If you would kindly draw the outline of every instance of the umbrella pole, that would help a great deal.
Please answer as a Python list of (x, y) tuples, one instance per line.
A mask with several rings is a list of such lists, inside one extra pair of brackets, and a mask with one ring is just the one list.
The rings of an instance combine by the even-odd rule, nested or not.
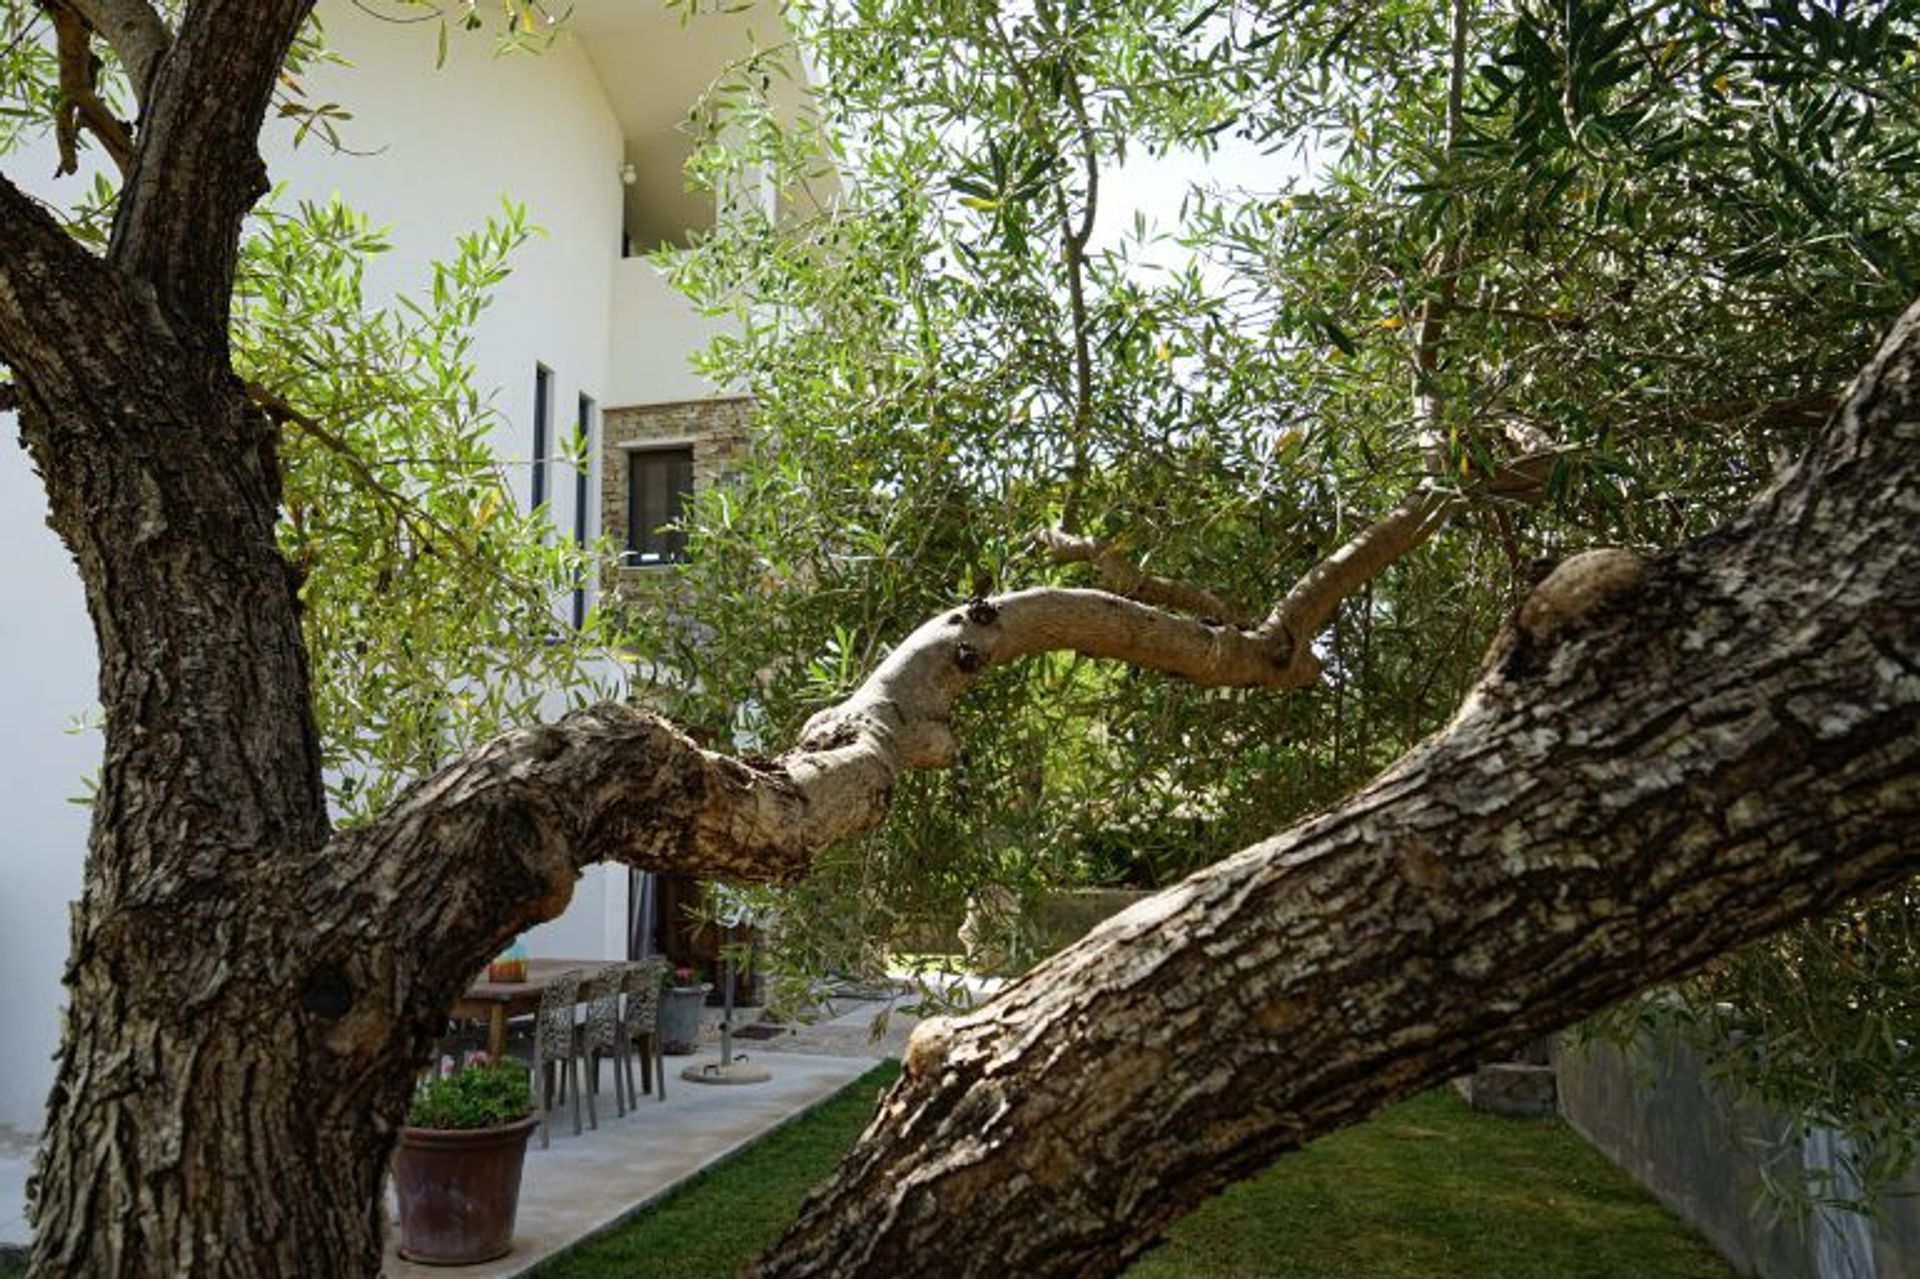
[(731, 958), (723, 957), (723, 1019), (721, 1025), (721, 1049), (719, 1062), (693, 1065), (683, 1069), (682, 1078), (695, 1082), (717, 1084), (747, 1084), (767, 1081), (772, 1076), (765, 1067), (748, 1061), (743, 1057), (736, 1061), (732, 1049), (732, 1022), (735, 1010), (735, 965)]

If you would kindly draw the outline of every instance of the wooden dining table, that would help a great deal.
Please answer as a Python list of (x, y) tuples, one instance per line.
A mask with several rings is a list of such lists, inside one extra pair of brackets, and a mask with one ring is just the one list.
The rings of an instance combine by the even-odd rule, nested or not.
[(546, 986), (564, 973), (578, 971), (584, 980), (620, 962), (612, 960), (543, 958), (528, 960), (526, 980), (519, 982), (496, 982), (488, 980), (483, 973), (454, 1004), (450, 1016), (460, 1020), (486, 1020), (488, 1024), (488, 1051), (491, 1058), (498, 1059), (503, 1055), (509, 1019), (536, 1011)]

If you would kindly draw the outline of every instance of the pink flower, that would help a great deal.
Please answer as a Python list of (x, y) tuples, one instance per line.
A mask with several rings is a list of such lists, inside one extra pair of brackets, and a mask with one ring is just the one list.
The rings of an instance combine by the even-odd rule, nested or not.
[(489, 1054), (484, 1050), (477, 1049), (468, 1051), (462, 1059), (462, 1068), (468, 1068), (487, 1065), (490, 1061)]

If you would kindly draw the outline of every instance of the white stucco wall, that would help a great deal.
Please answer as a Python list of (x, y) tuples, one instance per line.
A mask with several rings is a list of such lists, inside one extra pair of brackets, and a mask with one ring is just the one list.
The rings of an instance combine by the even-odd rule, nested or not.
[(701, 315), (668, 283), (661, 271), (645, 259), (636, 257), (619, 260), (613, 272), (611, 340), (613, 354), (608, 370), (609, 404), (621, 406), (694, 400), (717, 394), (716, 387), (693, 373), (688, 358), (733, 323), (728, 319)]
[[(481, 387), (498, 387), (496, 403), (507, 421), (497, 446), (512, 468), (521, 500), (528, 494), (535, 364), (554, 372), (554, 428), (570, 433), (581, 392), (605, 405), (611, 273), (619, 254), (622, 138), (590, 63), (570, 37), (540, 55), (494, 56), (490, 34), (451, 38), (445, 67), (435, 70), (436, 42), (432, 23), (398, 27), (338, 1), (321, 5), (329, 39), (354, 65), (316, 69), (307, 76), (310, 100), (338, 102), (354, 115), (341, 126), (343, 146), (361, 154), (336, 153), (312, 137), (295, 149), (289, 123), (270, 124), (265, 143), (274, 180), (287, 183), (284, 200), (323, 199), (336, 192), (388, 230), (395, 249), (373, 260), (367, 276), (373, 292), (424, 291), (430, 261), (450, 255), (455, 236), (477, 227), (509, 198), (526, 207), (530, 221), (543, 230), (518, 253), (476, 331), (474, 353)], [(556, 528), (570, 532), (573, 518), (571, 473), (549, 474)]]
[[(390, 229), (395, 250), (374, 262), (368, 278), (375, 295), (426, 284), (428, 263), (512, 197), (546, 233), (528, 244), (479, 325), (474, 349), (481, 387), (494, 387), (504, 420), (496, 446), (514, 466), (515, 491), (527, 500), (535, 363), (553, 370), (554, 432), (572, 432), (578, 395), (590, 395), (600, 408), (703, 394), (670, 353), (690, 349), (689, 309), (662, 291), (642, 307), (614, 304), (615, 283), (645, 266), (620, 260), (622, 135), (588, 58), (568, 38), (540, 57), (494, 58), (488, 38), (453, 38), (446, 67), (436, 72), (434, 29), (379, 22), (345, 0), (322, 0), (330, 38), (356, 65), (313, 70), (306, 79), (315, 100), (335, 100), (352, 112), (343, 141), (358, 154), (334, 153), (313, 139), (294, 151), (286, 124), (271, 124), (264, 146), (274, 178), (289, 185), (284, 199), (323, 198), (335, 190)], [(0, 1126), (37, 1130), (52, 1077), (70, 904), (80, 892), (87, 811), (68, 802), (99, 759), (98, 734), (67, 735), (63, 726), (95, 704), (93, 642), (74, 566), (44, 523), (44, 498), (21, 449), (0, 450), (0, 704), (7, 713), (0, 739), (0, 933)], [(582, 880), (568, 914), (528, 937), (533, 954), (587, 956), (624, 954), (626, 873), (595, 870)], [(0, 171), (57, 201), (78, 192), (36, 181), (53, 168), (49, 151), (0, 158)], [(555, 463), (549, 473), (555, 527), (572, 532), (575, 488), (571, 471)], [(616, 326), (621, 348), (643, 353), (609, 373)], [(590, 475), (588, 533), (597, 534), (597, 477)], [(0, 415), (0, 439), (18, 440), (13, 418)]]

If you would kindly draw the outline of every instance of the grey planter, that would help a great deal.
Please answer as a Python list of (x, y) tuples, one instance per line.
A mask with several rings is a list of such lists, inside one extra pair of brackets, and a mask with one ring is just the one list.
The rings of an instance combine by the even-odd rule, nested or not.
[(703, 1012), (711, 985), (704, 984), (697, 987), (668, 987), (663, 991), (658, 1024), (663, 1053), (671, 1055), (691, 1055), (698, 1051)]

